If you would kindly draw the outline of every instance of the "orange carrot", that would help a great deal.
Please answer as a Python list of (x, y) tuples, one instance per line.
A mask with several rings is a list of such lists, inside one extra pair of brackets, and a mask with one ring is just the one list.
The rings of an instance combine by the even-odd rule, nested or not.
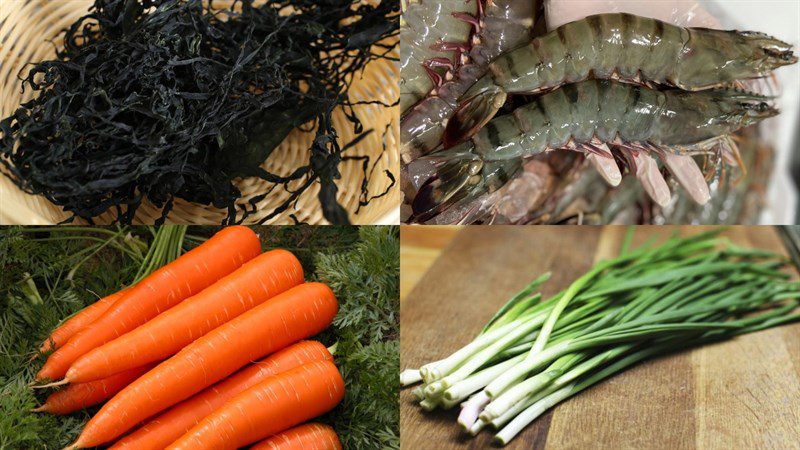
[(333, 361), (333, 358), (324, 345), (316, 341), (301, 341), (243, 369), (232, 376), (174, 406), (147, 422), (140, 428), (115, 443), (110, 450), (161, 450), (184, 434), (204, 418), (220, 407), (237, 394), (273, 375), (277, 374), (312, 361), (321, 360)]
[(87, 383), (81, 383), (73, 384), (51, 394), (43, 405), (33, 410), (33, 412), (47, 412), (52, 414), (63, 415), (101, 403), (110, 398), (140, 376), (155, 366), (154, 363), (119, 373), (107, 378)]
[(201, 336), (271, 298), (303, 282), (303, 270), (301, 264), (293, 254), (284, 250), (274, 250), (257, 256), (214, 284), (137, 328), (88, 352), (75, 361), (66, 373), (65, 380), (80, 383), (104, 378), (118, 372), (154, 361), (164, 360)]
[(331, 361), (314, 361), (269, 378), (239, 394), (204, 419), (174, 443), (166, 448), (170, 450), (233, 450), (285, 430), (333, 409), (344, 397), (344, 382), (336, 366)]
[(255, 233), (247, 227), (234, 226), (225, 228), (199, 246), (154, 272), (132, 287), (109, 308), (99, 319), (76, 334), (62, 347), (52, 354), (36, 376), (37, 380), (61, 378), (76, 359), (91, 350), (135, 328), (227, 275), (260, 253), (260, 242)]
[(104, 405), (86, 425), (78, 440), (67, 448), (83, 448), (96, 446), (113, 440), (143, 420), (188, 397), (231, 374), (248, 363), (285, 347), (292, 343), (318, 333), (328, 326), (337, 312), (338, 306), (332, 291), (325, 285), (318, 283), (306, 283), (284, 292), (210, 332), (187, 346), (177, 354), (143, 376), (127, 387)]
[(316, 423), (307, 423), (277, 434), (250, 447), (250, 450), (341, 450), (342, 447), (337, 435), (333, 428), (327, 425)]
[(119, 291), (102, 298), (78, 312), (53, 331), (50, 335), (41, 345), (39, 351), (45, 353), (51, 350), (59, 348), (65, 343), (74, 335), (82, 329), (95, 321), (119, 298), (126, 292), (126, 289)]

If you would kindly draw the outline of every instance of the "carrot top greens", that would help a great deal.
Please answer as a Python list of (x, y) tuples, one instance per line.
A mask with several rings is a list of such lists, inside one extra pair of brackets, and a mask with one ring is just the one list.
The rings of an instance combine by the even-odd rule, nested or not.
[(399, 227), (374, 226), (359, 228), (359, 240), (345, 252), (318, 251), (316, 261), (316, 279), (329, 285), (339, 300), (339, 313), (334, 319), (330, 338), (323, 332), (323, 343), (336, 343), (335, 359), (345, 380), (347, 394), (340, 406), (324, 417), (323, 421), (334, 426), (345, 449), (400, 449), (399, 426), (399, 385), (397, 381), (399, 362), (399, 275)]

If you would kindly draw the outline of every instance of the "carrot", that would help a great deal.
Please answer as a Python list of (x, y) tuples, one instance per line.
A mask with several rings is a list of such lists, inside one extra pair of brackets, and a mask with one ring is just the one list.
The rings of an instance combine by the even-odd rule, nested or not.
[(39, 351), (45, 353), (49, 351), (60, 347), (79, 331), (96, 320), (119, 298), (127, 291), (124, 289), (102, 298), (78, 312), (53, 331), (41, 345)]
[(234, 375), (174, 406), (147, 422), (140, 428), (115, 443), (110, 450), (161, 450), (184, 434), (204, 418), (220, 407), (237, 394), (271, 376), (315, 360), (334, 360), (324, 345), (316, 341), (300, 341), (238, 372)]
[(85, 382), (104, 378), (118, 372), (154, 361), (164, 360), (201, 336), (271, 298), (303, 282), (303, 270), (301, 264), (293, 254), (284, 250), (274, 250), (255, 257), (233, 272), (189, 299), (162, 313), (143, 325), (90, 351), (75, 361), (66, 373), (65, 379), (71, 382)]
[(143, 324), (155, 316), (217, 281), (260, 253), (260, 242), (254, 231), (240, 225), (223, 229), (207, 241), (151, 274), (130, 289), (121, 297), (97, 320), (76, 334), (62, 347), (52, 354), (36, 376), (37, 380), (61, 378), (76, 359), (91, 350)]
[(67, 448), (83, 448), (96, 446), (111, 441), (143, 420), (219, 381), (250, 362), (287, 346), (292, 343), (318, 333), (330, 324), (338, 309), (334, 295), (328, 287), (319, 283), (306, 283), (284, 292), (210, 332), (197, 340), (131, 384), (104, 405), (86, 425), (78, 440)]
[(307, 423), (277, 434), (250, 447), (250, 450), (341, 450), (342, 447), (337, 435), (333, 428), (327, 425), (316, 423)]
[(51, 394), (43, 405), (33, 410), (33, 412), (47, 412), (52, 414), (63, 415), (101, 403), (111, 397), (140, 376), (155, 366), (154, 363), (119, 373), (107, 378), (87, 383), (81, 383), (73, 384)]
[(333, 409), (344, 397), (344, 382), (336, 366), (331, 361), (314, 361), (269, 378), (234, 397), (223, 406), (204, 419), (174, 443), (166, 448), (170, 450), (220, 450), (235, 449), (280, 432)]

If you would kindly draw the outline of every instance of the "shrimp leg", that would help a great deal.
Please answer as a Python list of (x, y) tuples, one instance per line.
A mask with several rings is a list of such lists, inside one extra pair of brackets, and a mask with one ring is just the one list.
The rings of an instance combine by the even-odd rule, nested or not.
[[(698, 92), (664, 91), (608, 80), (588, 80), (568, 85), (537, 97), (528, 105), (516, 109), (513, 113), (493, 119), (466, 143), (427, 156), (437, 167), (436, 173), (422, 185), (412, 205), (416, 217), (429, 217), (438, 213), (449, 204), (495, 190), (504, 184), (521, 166), (524, 158), (563, 148), (586, 150), (607, 143), (629, 148), (636, 164), (649, 166), (648, 172), (641, 172), (641, 176), (652, 174), (650, 160), (638, 155), (675, 153), (682, 156), (708, 152), (731, 133), (743, 127), (775, 115), (779, 112), (769, 105), (766, 97), (734, 89), (717, 89)], [(658, 180), (648, 177), (654, 199), (661, 203), (668, 201)], [(695, 173), (681, 172), (681, 177), (696, 177)], [(698, 200), (705, 196), (698, 193)], [(669, 159), (668, 167), (675, 159)]]
[[(445, 125), (458, 104), (458, 99), (485, 73), (487, 64), (502, 53), (530, 41), (538, 2), (534, 0), (471, 0), (475, 2), (485, 2), (486, 6), (475, 20), (464, 20), (473, 24), (476, 28), (469, 51), (462, 54), (462, 59), (452, 72), (445, 74), (445, 79), (441, 86), (436, 87), (430, 95), (407, 110), (403, 108), (401, 123), (401, 157), (406, 164), (440, 146)], [(406, 65), (401, 67), (401, 78), (405, 77)]]
[(401, 41), (401, 97), (400, 104), (402, 113), (428, 95), (437, 80), (441, 85), (441, 75), (435, 70), (436, 66), (448, 65), (453, 66), (460, 58), (459, 49), (467, 47), (472, 29), (470, 24), (455, 18), (454, 15), (477, 15), (478, 1), (457, 0), (443, 1), (424, 0), (411, 2), (403, 9), (400, 37)]

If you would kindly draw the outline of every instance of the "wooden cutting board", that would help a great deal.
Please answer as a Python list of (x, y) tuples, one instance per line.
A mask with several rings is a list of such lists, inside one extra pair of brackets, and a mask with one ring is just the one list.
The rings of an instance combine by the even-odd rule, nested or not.
[[(527, 428), (506, 448), (521, 449), (740, 449), (763, 448), (786, 449), (800, 448), (800, 323), (743, 336), (726, 342), (662, 357), (633, 367), (558, 405)], [(558, 226), (513, 227), (499, 226), (488, 227), (472, 226), (461, 231), (401, 303), (401, 370), (445, 357), (470, 341), (492, 315), (513, 294), (543, 272), (550, 271), (554, 274), (542, 290), (546, 296), (562, 289), (601, 258), (616, 254), (626, 230), (622, 227)], [(461, 433), (456, 423), (457, 410), (425, 412), (415, 403), (409, 387), (401, 392), (401, 443), (402, 450), (488, 448), (493, 434), (485, 432), (473, 439)], [(785, 253), (773, 227), (733, 227), (724, 233), (738, 245), (770, 249)], [(678, 230), (683, 234), (699, 232), (703, 227), (675, 227), (638, 227), (633, 243), (641, 243), (652, 233), (665, 237)]]

